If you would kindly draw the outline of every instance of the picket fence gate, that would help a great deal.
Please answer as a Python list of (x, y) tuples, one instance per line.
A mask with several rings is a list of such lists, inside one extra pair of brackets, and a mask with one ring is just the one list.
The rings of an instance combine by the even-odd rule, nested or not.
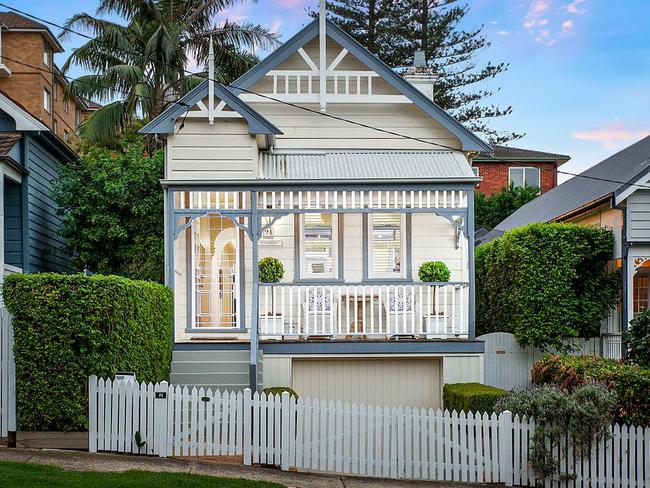
[[(483, 483), (503, 483), (507, 486), (536, 486), (536, 480), (528, 458), (535, 426), (534, 420), (504, 412), (499, 415), (460, 413), (427, 409), (365, 406), (324, 400), (296, 399), (288, 394), (267, 395), (247, 390), (237, 393), (170, 385), (165, 382), (153, 384), (105, 380), (91, 376), (89, 380), (90, 407), (89, 444), (91, 452), (105, 451), (166, 456), (241, 456), (244, 464), (276, 465), (285, 470), (313, 471), (376, 477)], [(609, 438), (600, 440), (586, 457), (576, 456), (567, 437), (559, 448), (562, 453), (559, 471), (566, 476), (546, 481), (546, 486), (581, 488), (645, 488), (650, 486), (650, 428), (613, 425)]]
[(9, 432), (16, 432), (15, 376), (15, 366), (13, 354), (13, 332), (11, 316), (5, 307), (1, 307), (0, 310), (0, 438), (7, 437)]

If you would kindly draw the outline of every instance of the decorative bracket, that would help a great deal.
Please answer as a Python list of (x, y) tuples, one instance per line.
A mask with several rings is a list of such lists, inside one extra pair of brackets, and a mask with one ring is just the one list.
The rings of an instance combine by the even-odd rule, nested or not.
[(644, 265), (644, 263), (650, 260), (650, 257), (636, 257), (638, 258), (634, 258), (633, 265), (634, 263), (634, 269), (636, 270)]

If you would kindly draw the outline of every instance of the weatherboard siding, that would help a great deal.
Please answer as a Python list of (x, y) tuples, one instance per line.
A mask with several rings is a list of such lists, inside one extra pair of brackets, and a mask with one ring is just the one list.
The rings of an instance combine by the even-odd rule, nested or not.
[(33, 272), (55, 271), (60, 272), (71, 272), (70, 258), (63, 253), (62, 249), (65, 245), (65, 239), (60, 235), (59, 231), (62, 225), (62, 219), (57, 214), (57, 205), (51, 197), (52, 183), (58, 176), (58, 158), (35, 138), (30, 138), (27, 151), (27, 166), (30, 172), (27, 178), (28, 210), (28, 230), (29, 242), (27, 250), (29, 267), (26, 271)]
[(257, 145), (255, 137), (249, 134), (247, 124), (242, 118), (218, 119), (211, 126), (205, 119), (179, 119), (175, 133), (167, 138), (167, 178), (174, 180), (228, 180), (253, 179), (257, 177)]
[(629, 242), (650, 242), (650, 191), (646, 190), (636, 190), (627, 200), (627, 237)]

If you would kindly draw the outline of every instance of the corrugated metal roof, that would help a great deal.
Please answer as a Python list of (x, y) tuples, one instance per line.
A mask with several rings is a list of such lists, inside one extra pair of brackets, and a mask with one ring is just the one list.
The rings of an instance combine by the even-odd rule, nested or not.
[(535, 222), (547, 222), (552, 221), (577, 209), (629, 187), (625, 182), (634, 182), (645, 172), (650, 171), (650, 135), (634, 144), (613, 155), (580, 174), (586, 177), (576, 176), (536, 198), (519, 209), (495, 227), (488, 240), (495, 237), (508, 230)]
[(275, 180), (313, 180), (354, 179), (364, 180), (379, 179), (404, 179), (408, 180), (423, 179), (459, 180), (476, 178), (464, 153), (452, 151), (368, 151), (360, 152), (279, 153), (260, 152), (260, 178)]

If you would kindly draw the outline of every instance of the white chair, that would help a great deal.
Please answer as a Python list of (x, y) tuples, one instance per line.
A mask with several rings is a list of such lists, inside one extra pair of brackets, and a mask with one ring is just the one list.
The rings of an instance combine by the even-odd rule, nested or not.
[(303, 321), (301, 331), (302, 335), (333, 335), (331, 325), (335, 323), (334, 316), (335, 308), (333, 304), (331, 289), (326, 287), (310, 287), (305, 297), (305, 301), (302, 305), (303, 309)]
[(404, 287), (389, 288), (387, 295), (387, 300), (383, 302), (386, 316), (386, 321), (388, 325), (387, 332), (392, 335), (411, 335), (421, 333), (421, 322), (418, 318), (415, 300), (415, 296), (409, 288)]

